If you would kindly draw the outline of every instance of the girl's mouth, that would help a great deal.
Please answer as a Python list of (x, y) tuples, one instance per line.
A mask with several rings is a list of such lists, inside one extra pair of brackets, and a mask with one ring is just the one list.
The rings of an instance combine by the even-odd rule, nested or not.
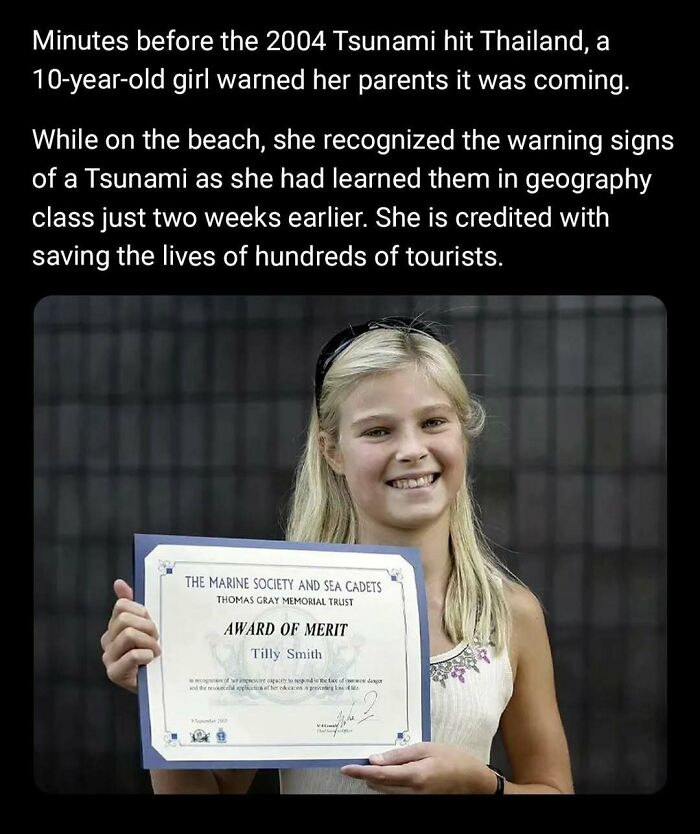
[(431, 473), (417, 478), (406, 478), (393, 480), (387, 482), (387, 485), (395, 489), (408, 490), (423, 488), (430, 486), (440, 477), (440, 473)]

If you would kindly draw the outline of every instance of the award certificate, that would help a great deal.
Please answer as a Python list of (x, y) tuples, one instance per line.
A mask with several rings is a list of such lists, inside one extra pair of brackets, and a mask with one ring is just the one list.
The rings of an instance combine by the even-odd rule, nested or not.
[(228, 768), (303, 767), (366, 762), (370, 754), (430, 738), (429, 657), (425, 594), (419, 552), (414, 548), (293, 543), (275, 541), (202, 538), (137, 534), (134, 538), (136, 600), (144, 604), (157, 627), (162, 654), (139, 670), (139, 704), (144, 768)]

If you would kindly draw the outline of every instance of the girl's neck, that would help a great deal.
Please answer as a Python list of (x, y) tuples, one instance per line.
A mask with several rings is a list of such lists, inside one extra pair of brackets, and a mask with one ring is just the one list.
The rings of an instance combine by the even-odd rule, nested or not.
[(443, 601), (452, 568), (452, 562), (449, 550), (449, 518), (440, 519), (431, 526), (412, 530), (408, 529), (383, 528), (360, 531), (359, 543), (382, 545), (395, 545), (413, 547), (420, 551), (428, 601)]

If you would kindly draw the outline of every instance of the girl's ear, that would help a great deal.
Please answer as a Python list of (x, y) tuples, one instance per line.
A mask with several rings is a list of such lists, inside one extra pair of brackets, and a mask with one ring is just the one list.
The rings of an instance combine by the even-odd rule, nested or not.
[(321, 432), (319, 438), (321, 451), (327, 463), (336, 474), (343, 475), (342, 456), (337, 444), (327, 432)]

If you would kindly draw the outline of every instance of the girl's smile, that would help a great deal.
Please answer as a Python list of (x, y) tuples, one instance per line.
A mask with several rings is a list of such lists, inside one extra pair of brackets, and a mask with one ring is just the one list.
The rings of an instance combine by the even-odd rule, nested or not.
[(439, 473), (414, 473), (402, 475), (402, 478), (388, 481), (387, 485), (393, 488), (412, 491), (421, 490), (426, 490), (432, 486), (439, 477)]

